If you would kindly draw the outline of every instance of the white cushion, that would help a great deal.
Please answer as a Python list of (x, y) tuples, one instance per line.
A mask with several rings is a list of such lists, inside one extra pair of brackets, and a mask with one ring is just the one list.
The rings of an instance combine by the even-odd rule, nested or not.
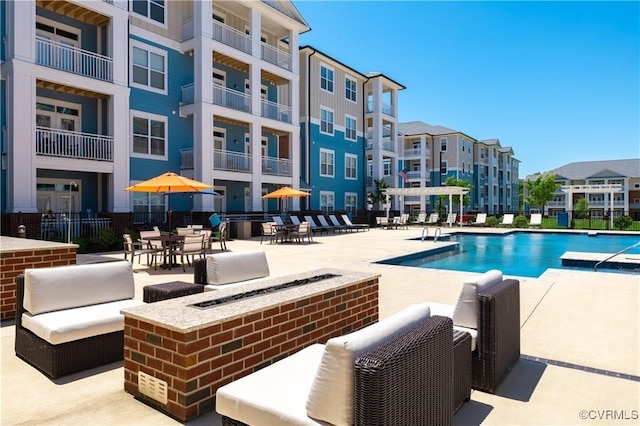
[(410, 306), (395, 314), (355, 332), (342, 336), (330, 339), (325, 346), (324, 352), (306, 404), (307, 413), (310, 417), (339, 426), (351, 426), (354, 421), (354, 404), (353, 400), (354, 386), (354, 365), (355, 359), (372, 348), (382, 343), (414, 325), (430, 317), (430, 312), (428, 303), (424, 303)]
[(324, 345), (315, 344), (271, 365), (219, 388), (216, 394), (216, 411), (220, 414), (240, 421), (246, 424), (271, 426), (276, 425), (318, 425), (319, 423), (308, 417), (305, 408), (305, 403), (324, 350)]
[(28, 312), (34, 315), (53, 311), (133, 298), (135, 289), (132, 267), (128, 261), (119, 261), (93, 264), (31, 269), (26, 269), (24, 275), (24, 292), (23, 305)]
[[(438, 303), (429, 303), (430, 311), (432, 316), (444, 316), (452, 319), (454, 313), (455, 305), (442, 304)], [(476, 349), (478, 332), (477, 329), (468, 328), (454, 325), (452, 329), (463, 331), (469, 333), (471, 336), (471, 350), (473, 351)]]
[(477, 346), (477, 342), (478, 332), (476, 329), (472, 329), (464, 327), (457, 326), (453, 326), (453, 329), (456, 330), (466, 332), (470, 334), (471, 338), (471, 351), (475, 351)]
[(463, 286), (456, 305), (452, 318), (455, 325), (474, 329), (478, 329), (478, 293), (489, 288), (503, 280), (502, 272), (498, 270), (491, 270), (464, 282)]
[(265, 253), (264, 251), (243, 251), (241, 252), (224, 252), (206, 256), (207, 279), (207, 283), (217, 285), (237, 282), (252, 279), (265, 277), (269, 275), (269, 269)]
[(36, 335), (52, 344), (59, 344), (94, 336), (124, 330), (124, 318), (120, 311), (125, 308), (142, 305), (143, 302), (131, 299), (117, 301), (51, 312), (34, 315), (27, 313), (22, 314), (22, 325)]

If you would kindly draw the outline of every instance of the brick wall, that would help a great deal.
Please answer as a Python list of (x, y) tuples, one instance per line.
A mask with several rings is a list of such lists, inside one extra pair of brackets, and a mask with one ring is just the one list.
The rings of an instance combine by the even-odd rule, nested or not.
[(16, 295), (16, 276), (22, 273), (28, 268), (42, 268), (46, 267), (71, 265), (76, 263), (76, 246), (48, 249), (28, 249), (19, 251), (5, 252), (0, 252), (0, 320), (15, 319)]
[[(171, 416), (184, 421), (214, 409), (216, 390), (221, 386), (259, 369), (315, 343), (325, 343), (328, 339), (354, 331), (378, 320), (378, 278), (369, 281), (346, 286), (333, 291), (250, 314), (188, 333), (181, 333), (125, 316), (125, 390)], [(164, 405), (138, 392), (138, 371), (151, 375), (168, 383), (168, 403)]]

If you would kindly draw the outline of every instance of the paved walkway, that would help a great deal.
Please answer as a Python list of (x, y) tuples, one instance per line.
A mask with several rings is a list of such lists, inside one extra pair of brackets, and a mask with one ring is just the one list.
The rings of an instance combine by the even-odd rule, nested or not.
[[(550, 269), (538, 278), (521, 278), (521, 359), (494, 395), (473, 390), (470, 401), (456, 414), (455, 420), (458, 425), (569, 424), (640, 424), (640, 277), (636, 275), (568, 271)], [(2, 326), (0, 425), (146, 425), (170, 425), (179, 423), (123, 392), (123, 363), (117, 363), (52, 381), (14, 356), (14, 323), (4, 322)], [(413, 303), (424, 301), (454, 303), (464, 278), (472, 274), (460, 272), (376, 264), (371, 262), (446, 244), (408, 240), (420, 236), (421, 227), (407, 230), (384, 230), (315, 237), (313, 244), (260, 244), (259, 239), (229, 241), (228, 248), (234, 251), (262, 249), (266, 252), (272, 276), (277, 276), (324, 267), (380, 272), (380, 316), (385, 317)], [(185, 274), (180, 267), (167, 272), (140, 265), (135, 261), (136, 298), (142, 299), (142, 289), (145, 285), (176, 280), (193, 281), (192, 267)], [(213, 412), (192, 420), (189, 424), (220, 425), (219, 417)], [(121, 258), (119, 253), (79, 256), (79, 263), (104, 257)]]

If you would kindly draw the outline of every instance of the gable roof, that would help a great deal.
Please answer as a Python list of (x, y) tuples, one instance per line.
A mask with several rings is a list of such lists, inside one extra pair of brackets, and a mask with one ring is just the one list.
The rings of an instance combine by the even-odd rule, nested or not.
[(558, 177), (562, 177), (573, 180), (580, 180), (592, 177), (603, 176), (609, 176), (640, 177), (640, 159), (624, 159), (620, 160), (608, 160), (577, 162), (573, 162), (552, 170)]
[(262, 0), (262, 4), (263, 3), (280, 12), (281, 13), (294, 20), (308, 29), (311, 29), (307, 23), (297, 9), (293, 3), (289, 0)]
[(398, 123), (398, 129), (399, 133), (407, 136), (412, 135), (419, 135), (423, 134), (436, 135), (440, 135), (458, 133), (462, 132), (442, 126), (438, 125), (434, 126), (428, 124), (421, 121), (411, 121), (413, 122), (402, 123)]

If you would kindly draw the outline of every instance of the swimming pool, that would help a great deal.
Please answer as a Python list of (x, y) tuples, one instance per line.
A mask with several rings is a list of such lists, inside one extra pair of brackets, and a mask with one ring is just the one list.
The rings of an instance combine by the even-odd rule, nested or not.
[[(594, 237), (587, 234), (514, 232), (502, 235), (472, 234), (451, 234), (449, 240), (458, 244), (449, 248), (443, 248), (433, 251), (424, 251), (410, 255), (384, 260), (379, 263), (428, 268), (443, 269), (471, 272), (484, 272), (490, 269), (500, 269), (504, 274), (528, 277), (538, 277), (548, 268), (593, 270), (589, 268), (563, 267), (560, 257), (567, 251), (607, 253), (615, 253), (640, 241), (640, 236), (625, 236), (598, 234)], [(626, 252), (629, 254), (640, 255), (640, 246)], [(430, 242), (424, 241), (426, 247)]]

